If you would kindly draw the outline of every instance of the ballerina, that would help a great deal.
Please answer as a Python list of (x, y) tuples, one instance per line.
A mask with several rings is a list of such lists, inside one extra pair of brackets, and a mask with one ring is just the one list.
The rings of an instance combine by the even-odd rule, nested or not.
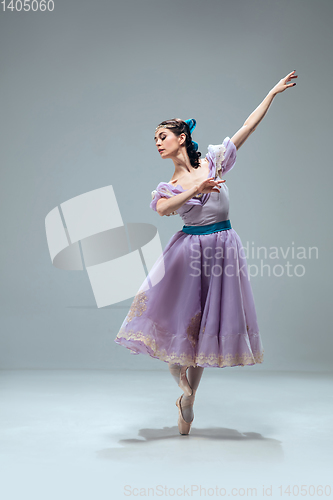
[(227, 135), (221, 144), (208, 146), (208, 152), (203, 160), (191, 133), (196, 125), (195, 119), (183, 120), (177, 118), (163, 121), (156, 127), (154, 141), (162, 159), (170, 158), (174, 164), (174, 174), (169, 182), (160, 182), (152, 194), (151, 208), (161, 216), (180, 215), (185, 224), (171, 238), (149, 273), (149, 277), (164, 275), (153, 287), (147, 290), (147, 280), (142, 284), (114, 341), (128, 348), (134, 354), (147, 354), (168, 363), (169, 371), (183, 392), (176, 402), (178, 409), (178, 428), (181, 435), (189, 434), (194, 418), (193, 406), (197, 390), (205, 367), (226, 367), (252, 365), (263, 362), (264, 349), (259, 330), (254, 300), (242, 243), (229, 218), (229, 189), (222, 177), (234, 167), (238, 150), (255, 130), (267, 112), (275, 96), (297, 84), (288, 82), (297, 77), (294, 70), (278, 82), (246, 120), (243, 125), (230, 139)]

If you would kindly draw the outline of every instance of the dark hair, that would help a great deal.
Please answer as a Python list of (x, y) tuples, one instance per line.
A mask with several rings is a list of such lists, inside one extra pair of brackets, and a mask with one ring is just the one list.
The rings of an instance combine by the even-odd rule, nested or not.
[(167, 120), (162, 121), (158, 126), (167, 125), (167, 129), (171, 129), (171, 130), (176, 136), (180, 136), (183, 132), (186, 136), (185, 144), (187, 151), (189, 157), (191, 165), (195, 168), (198, 168), (200, 165), (199, 159), (201, 156), (201, 152), (195, 150), (192, 141), (191, 133), (188, 124), (184, 121), (178, 118)]

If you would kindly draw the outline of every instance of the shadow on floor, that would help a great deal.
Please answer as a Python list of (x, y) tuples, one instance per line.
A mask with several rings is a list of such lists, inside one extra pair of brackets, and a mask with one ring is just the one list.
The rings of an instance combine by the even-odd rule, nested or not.
[(218, 427), (200, 429), (193, 426), (189, 435), (182, 435), (179, 433), (178, 426), (150, 429), (148, 428), (140, 429), (138, 434), (141, 438), (121, 439), (117, 442), (123, 447), (115, 448), (106, 448), (97, 452), (97, 457), (105, 459), (126, 458), (142, 453), (143, 449), (156, 459), (162, 460), (167, 459), (170, 453), (174, 453), (175, 445), (186, 443), (186, 447), (183, 450), (185, 454), (198, 448), (198, 444), (200, 441), (200, 452), (203, 456), (206, 455), (213, 461), (217, 458), (221, 459), (221, 453), (230, 460), (242, 458), (246, 461), (256, 459), (272, 462), (284, 462), (284, 456), (280, 441), (275, 439), (263, 437), (261, 434), (253, 432), (240, 432), (234, 429)]

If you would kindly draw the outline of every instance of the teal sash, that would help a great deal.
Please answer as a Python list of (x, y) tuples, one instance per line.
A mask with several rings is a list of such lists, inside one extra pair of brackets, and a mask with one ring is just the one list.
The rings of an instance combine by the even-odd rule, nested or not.
[(209, 234), (214, 232), (218, 232), (224, 230), (232, 229), (230, 219), (211, 224), (198, 226), (188, 226), (184, 225), (182, 229), (183, 232), (190, 234)]

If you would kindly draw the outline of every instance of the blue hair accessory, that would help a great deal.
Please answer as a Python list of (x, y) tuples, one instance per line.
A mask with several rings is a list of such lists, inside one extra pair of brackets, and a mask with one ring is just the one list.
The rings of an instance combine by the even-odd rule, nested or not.
[[(195, 129), (196, 125), (196, 120), (194, 119), (189, 119), (184, 121), (188, 124), (190, 131), (191, 135), (193, 133), (191, 132)], [(198, 143), (192, 140), (192, 144), (193, 144), (195, 150), (197, 151), (198, 149)]]

